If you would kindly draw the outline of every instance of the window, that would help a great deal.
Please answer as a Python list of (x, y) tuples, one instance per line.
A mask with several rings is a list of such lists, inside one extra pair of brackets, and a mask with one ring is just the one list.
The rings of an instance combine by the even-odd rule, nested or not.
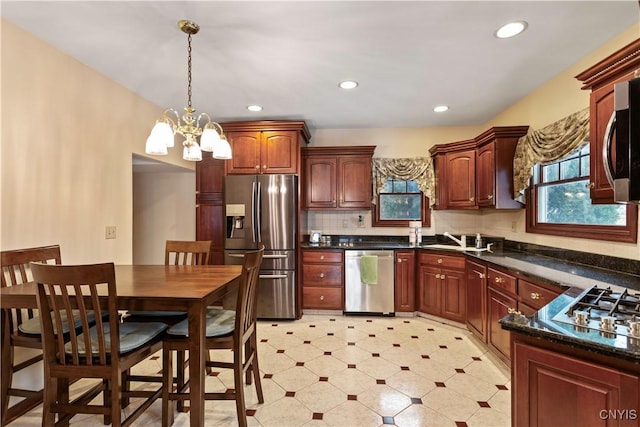
[(527, 232), (616, 241), (637, 242), (637, 208), (631, 205), (609, 204), (593, 205), (589, 196), (589, 184), (590, 162), (589, 143), (582, 148), (554, 163), (534, 166), (532, 182), (527, 207)]
[(409, 226), (408, 222), (412, 220), (422, 221), (423, 227), (430, 226), (430, 214), (428, 200), (418, 188), (418, 184), (414, 181), (403, 181), (389, 178), (385, 183), (378, 197), (373, 216), (373, 226)]

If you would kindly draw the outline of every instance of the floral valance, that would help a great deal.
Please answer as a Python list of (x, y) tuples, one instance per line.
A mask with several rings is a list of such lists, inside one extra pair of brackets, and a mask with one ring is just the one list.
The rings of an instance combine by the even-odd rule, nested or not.
[(435, 176), (433, 162), (431, 157), (421, 157), (417, 158), (372, 158), (372, 174), (374, 194), (373, 203), (377, 203), (377, 198), (384, 185), (389, 178), (393, 179), (406, 181), (411, 180), (415, 181), (425, 196), (429, 198), (431, 204), (435, 203), (434, 191), (435, 187)]
[(524, 192), (529, 186), (533, 166), (540, 163), (547, 163), (556, 161), (581, 148), (589, 135), (589, 108), (586, 108), (541, 129), (532, 131), (518, 140), (513, 163), (514, 199), (524, 202)]

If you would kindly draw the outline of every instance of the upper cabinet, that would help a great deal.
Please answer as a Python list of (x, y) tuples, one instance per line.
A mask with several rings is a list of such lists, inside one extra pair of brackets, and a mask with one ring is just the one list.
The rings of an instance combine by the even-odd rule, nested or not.
[(226, 161), (226, 174), (297, 174), (301, 172), (300, 152), (301, 146), (306, 145), (310, 139), (310, 133), (304, 122), (298, 121), (258, 121), (256, 122), (237, 122), (221, 124), (230, 143), (233, 155), (232, 159)]
[[(602, 155), (605, 135), (607, 126), (614, 111), (614, 101), (613, 88), (615, 83), (632, 79), (636, 70), (640, 68), (640, 38), (579, 74), (575, 77), (583, 83), (582, 90), (591, 90), (590, 99), (590, 185), (590, 195), (593, 203), (614, 203), (613, 191), (607, 179)], [(612, 161), (615, 165), (615, 138), (612, 149)]]
[(513, 159), (518, 139), (526, 134), (529, 126), (515, 126), (511, 127), (493, 127), (473, 139), (434, 146), (429, 150), (434, 159), (436, 178), (436, 209), (476, 209), (481, 208), (512, 209), (522, 208), (521, 204), (513, 199)]
[(355, 146), (353, 147), (310, 147), (302, 149), (303, 157), (303, 208), (313, 210), (331, 209), (352, 210), (367, 210), (371, 208), (372, 190), (372, 157), (376, 146)]

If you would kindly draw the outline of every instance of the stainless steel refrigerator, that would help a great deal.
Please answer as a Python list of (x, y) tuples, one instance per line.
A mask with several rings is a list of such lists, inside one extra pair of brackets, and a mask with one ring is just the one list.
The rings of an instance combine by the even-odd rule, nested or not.
[(261, 244), (266, 245), (259, 278), (258, 292), (257, 314), (260, 319), (294, 319), (296, 314), (296, 278), (295, 274), (296, 256), (296, 246), (298, 181), (296, 175), (231, 175), (225, 177), (224, 185), (225, 203), (225, 264), (242, 264), (245, 251), (257, 249)]

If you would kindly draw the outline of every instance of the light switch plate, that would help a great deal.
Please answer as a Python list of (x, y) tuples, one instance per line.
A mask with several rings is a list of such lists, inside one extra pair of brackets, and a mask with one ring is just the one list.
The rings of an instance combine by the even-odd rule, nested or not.
[(116, 226), (106, 226), (105, 229), (105, 239), (116, 239)]

